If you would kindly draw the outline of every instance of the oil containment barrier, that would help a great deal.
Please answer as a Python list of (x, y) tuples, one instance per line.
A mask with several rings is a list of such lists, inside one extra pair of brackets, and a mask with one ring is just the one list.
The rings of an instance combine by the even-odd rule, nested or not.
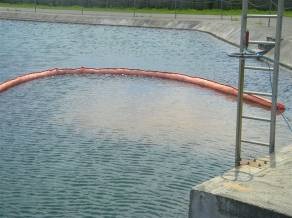
[[(119, 68), (90, 68), (82, 67), (80, 68), (66, 68), (60, 69), (56, 68), (43, 71), (39, 72), (35, 72), (23, 75), (7, 81), (0, 84), (0, 93), (1, 93), (11, 88), (26, 82), (42, 78), (63, 75), (76, 75), (74, 74), (84, 75), (89, 74), (104, 75), (108, 74), (113, 75), (119, 75), (136, 76), (156, 78), (171, 80), (192, 84), (207, 88), (223, 93), (230, 95), (237, 96), (238, 92), (237, 88), (219, 83), (213, 81), (198, 77), (194, 77), (178, 73), (165, 72), (159, 71), (152, 71), (135, 69)], [(266, 98), (251, 94), (243, 94), (243, 99), (251, 103), (267, 108), (271, 108), (272, 104), (271, 100)], [(285, 111), (285, 105), (281, 103), (277, 103), (277, 110), (281, 112)]]

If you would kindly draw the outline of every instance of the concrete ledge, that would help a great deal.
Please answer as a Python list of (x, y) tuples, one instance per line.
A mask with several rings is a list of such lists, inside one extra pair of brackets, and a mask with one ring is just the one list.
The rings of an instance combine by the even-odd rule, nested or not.
[(291, 201), (292, 197), (292, 145), (285, 148), (274, 156), (269, 158), (263, 158), (260, 162), (260, 167), (256, 166), (251, 163), (229, 171), (222, 176), (212, 179), (193, 188), (190, 195), (190, 204), (189, 217), (192, 218), (228, 218), (269, 218), (292, 217), (292, 205)]

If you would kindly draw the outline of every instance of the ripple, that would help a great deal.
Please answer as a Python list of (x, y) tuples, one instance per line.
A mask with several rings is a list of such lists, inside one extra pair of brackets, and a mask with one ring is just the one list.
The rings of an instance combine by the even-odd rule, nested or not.
[[(48, 78), (25, 84), (0, 95), (0, 178), (0, 215), (6, 217), (181, 217), (187, 217), (189, 194), (192, 186), (222, 173), (233, 165), (235, 111), (236, 107), (235, 99), (227, 97), (202, 88), (169, 81), (140, 78), (106, 76), (64, 77)], [(205, 34), (188, 31), (178, 31), (132, 28), (107, 27), (24, 22), (0, 21), (0, 28), (4, 30), (0, 36), (1, 48), (0, 55), (1, 81), (11, 78), (24, 72), (36, 71), (53, 67), (78, 67), (82, 65), (100, 67), (124, 67), (185, 72), (232, 85), (236, 85), (238, 62), (225, 56), (235, 48)], [(287, 116), (291, 117), (291, 74), (282, 70), (280, 77), (280, 97), (288, 105)], [(291, 137), (283, 122), (278, 121), (277, 140), (279, 144), (289, 143)], [(256, 75), (254, 81), (246, 86), (251, 89), (268, 90), (267, 76)], [(246, 145), (244, 152), (245, 156), (265, 154), (266, 150)], [(265, 137), (265, 127), (248, 122), (248, 128), (261, 137)], [(264, 116), (268, 112), (245, 104), (245, 109), (255, 115)], [(15, 39), (15, 43), (11, 43), (11, 38)], [(34, 51), (27, 55), (27, 51)], [(257, 62), (252, 64), (265, 64)]]

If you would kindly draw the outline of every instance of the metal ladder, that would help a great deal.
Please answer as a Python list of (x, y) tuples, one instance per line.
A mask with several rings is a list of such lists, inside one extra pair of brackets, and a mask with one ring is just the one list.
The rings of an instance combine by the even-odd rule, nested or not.
[[(239, 66), (238, 91), (237, 110), (236, 140), (235, 159), (235, 167), (240, 166), (241, 158), (241, 144), (246, 143), (256, 145), (269, 147), (269, 152), (270, 154), (274, 153), (275, 147), (275, 134), (276, 122), (277, 104), (278, 82), (279, 66), (280, 48), (282, 27), (282, 23), (284, 7), (284, 0), (278, 0), (278, 6), (277, 14), (273, 15), (254, 15), (248, 14), (248, 0), (242, 0), (241, 30), (240, 49)], [(275, 41), (247, 41), (247, 20), (253, 18), (273, 18), (277, 19)], [(273, 68), (260, 67), (256, 66), (246, 66), (245, 61), (245, 50), (249, 44), (274, 45), (274, 61)], [(267, 96), (272, 98), (272, 104), (271, 115), (270, 119), (245, 115), (243, 115), (243, 94), (253, 94), (261, 96)], [(249, 69), (253, 70), (264, 71), (273, 71), (272, 88), (272, 93), (266, 93), (254, 91), (248, 91), (244, 90), (244, 78), (245, 70), (249, 70)], [(249, 119), (261, 122), (270, 122), (270, 134), (269, 143), (254, 141), (247, 140), (242, 138), (242, 119)]]

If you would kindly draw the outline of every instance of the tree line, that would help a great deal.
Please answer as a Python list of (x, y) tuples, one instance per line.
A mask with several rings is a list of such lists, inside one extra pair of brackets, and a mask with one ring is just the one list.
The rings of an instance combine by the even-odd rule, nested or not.
[[(181, 9), (211, 9), (215, 8), (220, 9), (241, 9), (241, 0), (0, 0), (0, 2), (7, 3), (33, 3), (46, 5), (53, 6), (75, 6), (75, 5), (83, 7), (123, 8), (161, 8), (172, 9), (176, 8)], [(250, 7), (265, 10), (273, 9), (275, 4), (278, 0), (250, 0)], [(292, 7), (292, 1), (286, 0), (286, 7)]]

